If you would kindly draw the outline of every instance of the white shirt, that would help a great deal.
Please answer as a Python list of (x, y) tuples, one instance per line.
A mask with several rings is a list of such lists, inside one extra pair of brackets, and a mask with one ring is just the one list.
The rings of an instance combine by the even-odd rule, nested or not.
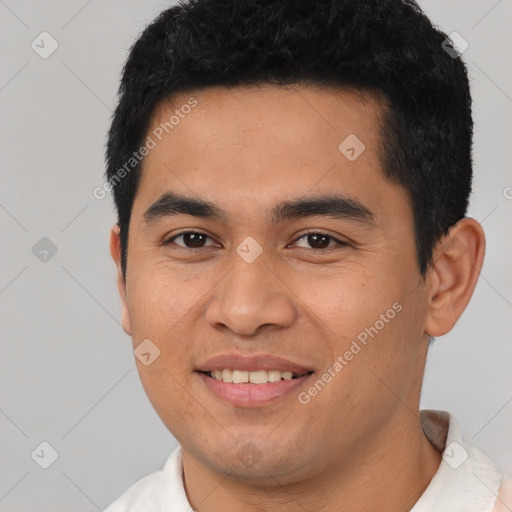
[[(413, 512), (507, 512), (512, 510), (512, 479), (504, 476), (501, 470), (487, 457), (480, 451), (462, 439), (460, 431), (452, 415), (444, 411), (422, 410), (420, 414), (420, 420), (423, 431), (432, 444), (442, 453), (442, 462), (426, 490), (411, 510)], [(179, 446), (168, 458), (162, 470), (149, 474), (135, 483), (103, 512), (192, 512), (193, 510), (187, 498), (183, 484), (181, 450)]]

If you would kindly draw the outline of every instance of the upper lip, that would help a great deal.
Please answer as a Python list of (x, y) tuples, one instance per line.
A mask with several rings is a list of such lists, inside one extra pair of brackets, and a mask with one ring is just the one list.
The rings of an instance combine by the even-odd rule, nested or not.
[(284, 358), (270, 354), (242, 355), (234, 353), (227, 353), (218, 355), (210, 358), (198, 367), (197, 370), (204, 372), (227, 369), (232, 369), (249, 371), (268, 370), (287, 371), (300, 374), (313, 371), (312, 369)]

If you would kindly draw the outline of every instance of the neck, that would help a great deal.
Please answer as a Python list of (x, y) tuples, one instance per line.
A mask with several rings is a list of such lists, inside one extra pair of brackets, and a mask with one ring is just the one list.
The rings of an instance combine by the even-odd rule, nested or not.
[(318, 512), (365, 510), (378, 510), (382, 512), (409, 512), (427, 487), (441, 464), (441, 455), (429, 442), (420, 425), (419, 415), (414, 415), (408, 408), (403, 408), (365, 444), (362, 450), (358, 448), (354, 453), (336, 457), (332, 464), (325, 466), (322, 472), (310, 478), (283, 485), (275, 478), (263, 485), (215, 473), (211, 468), (182, 448), (185, 489), (191, 505), (198, 512), (237, 512), (241, 510), (257, 511), (272, 510), (278, 512), (290, 512), (300, 510), (314, 510)]

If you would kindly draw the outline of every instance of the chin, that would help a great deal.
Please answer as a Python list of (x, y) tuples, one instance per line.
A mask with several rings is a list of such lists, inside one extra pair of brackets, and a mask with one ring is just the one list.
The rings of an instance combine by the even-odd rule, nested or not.
[[(230, 480), (234, 479), (243, 482), (250, 480), (252, 486), (274, 487), (278, 484), (289, 484), (296, 483), (308, 477), (314, 469), (313, 465), (315, 458), (313, 453), (308, 463), (304, 453), (300, 451), (301, 459), (297, 457), (298, 453), (297, 444), (294, 448), (285, 447), (282, 442), (269, 443), (268, 441), (259, 443), (257, 437), (252, 437), (256, 441), (241, 442), (234, 448), (232, 444), (223, 447), (216, 443), (214, 451), (207, 453), (202, 449), (197, 447), (192, 451), (201, 462), (220, 474), (229, 475)], [(259, 440), (263, 441), (263, 435)]]

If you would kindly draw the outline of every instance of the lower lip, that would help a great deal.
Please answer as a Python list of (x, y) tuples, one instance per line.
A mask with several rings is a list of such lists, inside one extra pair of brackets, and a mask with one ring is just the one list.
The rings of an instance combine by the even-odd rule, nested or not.
[(307, 374), (301, 377), (289, 380), (282, 380), (275, 382), (263, 384), (258, 384), (244, 383), (240, 384), (228, 383), (215, 379), (203, 373), (198, 372), (199, 376), (212, 393), (226, 401), (236, 406), (245, 407), (256, 407), (265, 405), (289, 394), (295, 391), (304, 384), (313, 374)]

